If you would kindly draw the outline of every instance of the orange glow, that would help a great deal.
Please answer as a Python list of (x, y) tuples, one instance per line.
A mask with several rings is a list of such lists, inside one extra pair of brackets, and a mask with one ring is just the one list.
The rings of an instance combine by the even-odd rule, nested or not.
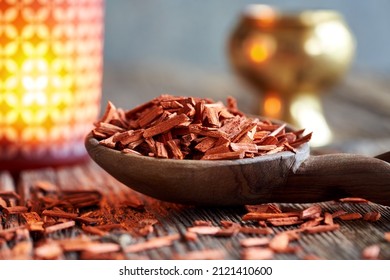
[(270, 95), (265, 98), (264, 105), (264, 112), (265, 116), (273, 118), (279, 118), (281, 114), (282, 104), (280, 98), (274, 95)]
[(275, 18), (274, 14), (270, 14), (272, 15), (267, 15), (267, 17), (263, 17), (259, 22), (258, 20), (258, 24), (262, 27), (271, 27), (273, 26), (275, 22)]
[(271, 9), (272, 10), (265, 11), (261, 14), (257, 21), (257, 25), (261, 27), (262, 28), (268, 28), (272, 27), (275, 23), (276, 15), (275, 11)]
[[(13, 1), (2, 1), (0, 15), (0, 161), (23, 157), (30, 158), (39, 151), (42, 157), (56, 157), (57, 154), (77, 156), (77, 153), (85, 153), (83, 143), (85, 136), (98, 116), (100, 104), (103, 32), (103, 0), (85, 0), (77, 3), (73, 1)], [(78, 111), (83, 113), (83, 118), (77, 118)], [(72, 134), (64, 135), (70, 130)], [(91, 81), (88, 85), (83, 81)]]
[(249, 61), (253, 63), (260, 64), (265, 62), (275, 53), (276, 49), (276, 43), (274, 38), (266, 34), (262, 34), (260, 35), (256, 35), (247, 39), (244, 43), (244, 49)]
[(268, 58), (269, 54), (268, 50), (265, 45), (264, 45), (260, 43), (255, 43), (251, 46), (250, 51), (250, 56), (251, 60), (257, 63), (260, 63), (264, 61)]

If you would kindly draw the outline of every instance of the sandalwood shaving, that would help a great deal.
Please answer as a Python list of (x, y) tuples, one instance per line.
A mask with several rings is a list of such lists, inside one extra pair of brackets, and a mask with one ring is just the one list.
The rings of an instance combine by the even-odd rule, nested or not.
[(227, 100), (227, 107), (221, 102), (215, 102), (209, 99), (167, 95), (162, 95), (129, 111), (124, 111), (115, 107), (113, 103), (108, 102), (104, 115), (96, 124), (91, 134), (98, 140), (101, 145), (118, 150), (124, 153), (161, 158), (182, 159), (223, 160), (249, 158), (286, 151), (296, 152), (296, 148), (310, 140), (311, 133), (303, 136), (303, 130), (297, 131), (288, 131), (285, 124), (277, 124), (270, 121), (246, 116), (237, 109), (235, 100), (231, 96)]

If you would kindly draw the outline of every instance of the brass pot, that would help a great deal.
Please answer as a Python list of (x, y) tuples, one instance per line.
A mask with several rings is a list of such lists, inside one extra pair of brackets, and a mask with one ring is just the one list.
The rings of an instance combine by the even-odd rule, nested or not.
[(241, 14), (228, 39), (228, 54), (229, 60), (235, 72), (253, 87), (261, 95), (260, 109), (259, 113), (267, 117), (282, 119), (298, 127), (311, 129), (313, 133), (313, 143), (318, 142), (317, 146), (329, 143), (332, 138), (331, 132), (322, 113), (320, 94), (341, 80), (349, 68), (354, 56), (355, 48), (355, 41), (351, 32), (341, 14), (332, 10), (307, 10), (295, 12), (281, 12), (269, 6), (255, 4), (247, 6)]

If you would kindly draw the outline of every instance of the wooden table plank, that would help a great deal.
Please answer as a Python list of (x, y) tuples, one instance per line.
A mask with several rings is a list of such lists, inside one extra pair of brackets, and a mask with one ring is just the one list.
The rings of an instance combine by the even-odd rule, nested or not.
[[(228, 220), (252, 227), (259, 227), (256, 223), (251, 221), (243, 222), (241, 217), (248, 211), (243, 207), (221, 207), (223, 208), (185, 206), (162, 202), (139, 194), (117, 182), (93, 163), (88, 163), (77, 166), (55, 169), (27, 171), (21, 175), (22, 181), (28, 179), (31, 186), (37, 180), (45, 180), (56, 183), (67, 185), (60, 188), (69, 190), (79, 188), (85, 183), (85, 179), (77, 180), (82, 169), (89, 178), (87, 190), (101, 190), (109, 185), (108, 191), (104, 193), (104, 199), (108, 201), (101, 204), (103, 209), (100, 213), (104, 220), (124, 225), (124, 228), (113, 230), (105, 236), (100, 236), (84, 232), (79, 225), (73, 228), (60, 231), (35, 239), (31, 237), (23, 241), (23, 246), (30, 245), (30, 251), (23, 253), (25, 257), (32, 257), (32, 248), (49, 238), (55, 240), (74, 238), (85, 236), (101, 242), (110, 242), (119, 243), (122, 249), (131, 244), (141, 243), (154, 238), (178, 233), (183, 235), (195, 220), (210, 220), (214, 226), (219, 226), (221, 220)], [(313, 255), (323, 259), (361, 259), (362, 250), (366, 247), (378, 243), (381, 249), (380, 259), (390, 259), (390, 243), (384, 240), (384, 233), (390, 231), (390, 208), (370, 203), (361, 204), (351, 203), (330, 202), (319, 203), (325, 212), (333, 212), (342, 209), (348, 212), (358, 212), (362, 214), (371, 211), (378, 211), (383, 215), (378, 222), (369, 222), (361, 220), (353, 221), (337, 221), (341, 226), (340, 230), (333, 232), (311, 235), (302, 233), (300, 239), (291, 243), (302, 248), (295, 254), (275, 254), (275, 259), (304, 259), (308, 255)], [(108, 259), (122, 257), (130, 259), (161, 259), (182, 258), (189, 256), (190, 252), (206, 250), (216, 250), (222, 254), (224, 259), (240, 259), (243, 248), (239, 245), (242, 239), (261, 235), (240, 233), (230, 237), (218, 237), (203, 235), (199, 235), (196, 241), (175, 240), (172, 245), (136, 253), (122, 254), (118, 253), (108, 254), (66, 253), (63, 257), (68, 259), (89, 258), (101, 258)], [(159, 223), (153, 226), (154, 231), (145, 236), (138, 236), (135, 229), (129, 230), (144, 218), (158, 218)], [(121, 203), (129, 199), (133, 194), (145, 202), (145, 210), (136, 210)], [(278, 204), (281, 208), (300, 210), (307, 208), (312, 204)], [(1, 258), (5, 259), (12, 258), (9, 252), (9, 248), (15, 248), (12, 242), (8, 242), (8, 247), (3, 245), (0, 250)], [(296, 228), (297, 226), (274, 227), (275, 233), (290, 229)], [(1, 174), (1, 182), (9, 182), (10, 176)], [(74, 176), (75, 180), (64, 180), (68, 176)], [(9, 227), (10, 219), (3, 226)], [(7, 183), (7, 190), (11, 186)], [(20, 226), (21, 222), (13, 226)]]

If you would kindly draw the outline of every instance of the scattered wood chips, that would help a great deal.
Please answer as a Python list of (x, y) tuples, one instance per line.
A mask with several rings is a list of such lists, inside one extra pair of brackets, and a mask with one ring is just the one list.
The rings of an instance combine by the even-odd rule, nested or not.
[[(381, 217), (380, 212), (368, 212), (363, 215), (359, 213), (348, 213), (344, 210), (340, 209), (332, 213), (324, 212), (320, 205), (315, 204), (305, 209), (298, 211), (293, 211), (289, 210), (284, 212), (276, 204), (263, 204), (259, 205), (246, 205), (245, 208), (249, 212), (242, 216), (242, 221), (245, 222), (251, 221), (256, 222), (262, 222), (261, 226), (271, 226), (277, 228), (284, 226), (294, 226), (299, 225), (297, 228), (293, 229), (279, 231), (274, 234), (272, 238), (266, 237), (260, 237), (248, 238), (240, 240), (240, 244), (242, 248), (241, 259), (272, 259), (276, 253), (286, 253), (295, 254), (302, 249), (297, 245), (291, 245), (292, 241), (300, 239), (302, 234), (317, 234), (340, 230), (340, 224), (334, 222), (334, 219), (338, 219), (348, 221), (363, 219), (370, 222), (377, 222)], [(380, 247), (376, 244), (363, 248), (362, 255), (362, 259), (379, 259)], [(347, 203), (366, 203), (365, 199), (353, 198), (341, 199), (340, 202)], [(302, 259), (319, 259), (318, 257), (307, 253)], [(384, 234), (384, 240), (390, 241), (390, 231)]]
[[(66, 259), (65, 255), (70, 252), (79, 254), (80, 259), (121, 259), (154, 249), (171, 246), (178, 242), (198, 242), (200, 238), (226, 238), (237, 237), (241, 251), (240, 258), (246, 260), (254, 260), (273, 259), (276, 254), (294, 254), (303, 259), (319, 259), (314, 255), (304, 253), (298, 243), (303, 235), (320, 234), (339, 230), (341, 226), (337, 221), (352, 223), (356, 220), (373, 223), (380, 220), (381, 213), (374, 211), (364, 213), (348, 212), (341, 209), (333, 212), (325, 211), (318, 203), (304, 209), (282, 209), (276, 204), (245, 205), (246, 212), (238, 222), (221, 219), (218, 225), (208, 220), (195, 220), (181, 233), (160, 234), (156, 237), (149, 236), (160, 221), (150, 216), (145, 216), (130, 225), (103, 219), (102, 211), (110, 211), (103, 206), (107, 202), (97, 190), (61, 190), (50, 182), (40, 181), (33, 185), (32, 197), (22, 205), (20, 197), (12, 192), (0, 192), (0, 215), (2, 219), (18, 219), (23, 223), (7, 228), (0, 228), (0, 245), (10, 243), (16, 244), (5, 254), (0, 254), (0, 258), (10, 257), (23, 260), (28, 256), (37, 259)], [(173, 259), (224, 259), (226, 252), (219, 248), (203, 248), (182, 254), (178, 253), (173, 255)], [(379, 259), (381, 251), (378, 243), (362, 248), (361, 259)], [(84, 234), (77, 237), (57, 239), (53, 238), (58, 231), (66, 231), (77, 226)], [(126, 235), (130, 233), (135, 238), (124, 244), (107, 238), (111, 231)], [(137, 200), (128, 204), (139, 212), (141, 203)], [(390, 232), (385, 232), (383, 237), (384, 241), (390, 242)], [(34, 246), (28, 240), (33, 237), (40, 239)], [(350, 203), (362, 203), (357, 197), (351, 200), (347, 199)], [(143, 122), (148, 121), (146, 116)], [(166, 107), (169, 103), (163, 103)]]

